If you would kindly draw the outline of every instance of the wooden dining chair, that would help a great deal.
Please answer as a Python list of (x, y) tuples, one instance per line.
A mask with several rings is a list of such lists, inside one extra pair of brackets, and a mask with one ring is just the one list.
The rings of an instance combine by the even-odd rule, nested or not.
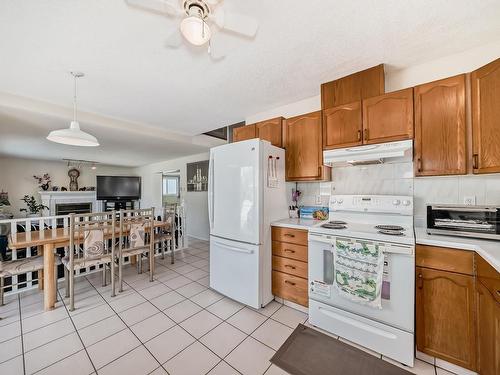
[(157, 242), (160, 243), (162, 258), (163, 260), (165, 257), (165, 250), (167, 246), (170, 252), (171, 264), (174, 264), (175, 260), (174, 252), (176, 248), (177, 243), (176, 238), (176, 226), (177, 204), (170, 204), (163, 207), (163, 212), (162, 221), (164, 225), (158, 228), (158, 235), (156, 239)]
[(75, 273), (82, 269), (93, 266), (97, 268), (102, 266), (103, 286), (106, 286), (106, 278), (107, 266), (109, 266), (111, 277), (111, 282), (112, 296), (115, 296), (115, 280), (114, 276), (115, 272), (115, 242), (117, 233), (116, 224), (116, 211), (109, 212), (85, 214), (70, 214), (69, 233), (69, 245), (68, 254), (61, 260), (65, 267), (66, 293), (66, 297), (70, 297), (70, 311), (74, 311), (74, 289)]
[(154, 228), (155, 220), (153, 207), (148, 209), (124, 210), (120, 210), (119, 215), (119, 241), (118, 260), (119, 292), (123, 292), (123, 266), (125, 258), (137, 257), (137, 262), (138, 272), (141, 273), (142, 269), (143, 256), (147, 256), (149, 263), (150, 281), (153, 281), (154, 267), (154, 249), (155, 237)]

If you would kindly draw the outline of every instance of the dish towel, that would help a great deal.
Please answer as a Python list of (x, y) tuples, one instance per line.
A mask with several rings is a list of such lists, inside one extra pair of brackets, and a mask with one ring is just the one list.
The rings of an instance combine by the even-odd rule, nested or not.
[(358, 303), (381, 309), (381, 293), (383, 277), (384, 256), (383, 251), (383, 246), (365, 242), (337, 239), (334, 252), (335, 281), (334, 285), (340, 295)]

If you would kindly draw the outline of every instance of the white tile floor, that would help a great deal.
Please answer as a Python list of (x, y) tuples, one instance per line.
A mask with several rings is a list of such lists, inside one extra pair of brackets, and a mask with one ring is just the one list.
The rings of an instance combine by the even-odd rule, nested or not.
[[(176, 253), (176, 263), (171, 266), (169, 259), (157, 260), (155, 282), (149, 282), (147, 273), (138, 275), (133, 266), (125, 270), (125, 290), (112, 299), (109, 287), (101, 287), (101, 273), (76, 279), (76, 310), (70, 313), (67, 309), (67, 300), (60, 297), (65, 295), (61, 289), (56, 309), (50, 312), (43, 312), (43, 298), (41, 292), (35, 291), (8, 297), (4, 306), (0, 307), (0, 374), (68, 374), (74, 375), (105, 374), (135, 375), (146, 374), (184, 374), (189, 375), (206, 374), (215, 375), (246, 374), (287, 375), (284, 371), (271, 364), (269, 360), (298, 324), (307, 322), (306, 314), (275, 302), (258, 311), (248, 308), (209, 289), (209, 254), (207, 241), (190, 240), (190, 248)], [(436, 375), (435, 367), (417, 359), (416, 367), (410, 370), (418, 374)]]

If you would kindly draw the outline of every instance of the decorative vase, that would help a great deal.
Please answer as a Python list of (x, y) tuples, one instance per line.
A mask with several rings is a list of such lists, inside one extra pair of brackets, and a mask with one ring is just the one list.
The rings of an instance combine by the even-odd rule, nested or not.
[(43, 191), (47, 191), (49, 188), (49, 184), (47, 181), (47, 183), (40, 185)]

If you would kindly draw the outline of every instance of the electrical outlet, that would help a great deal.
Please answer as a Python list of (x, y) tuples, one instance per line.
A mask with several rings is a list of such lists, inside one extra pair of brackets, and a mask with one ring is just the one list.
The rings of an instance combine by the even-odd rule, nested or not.
[(320, 195), (316, 195), (316, 204), (320, 205), (321, 203), (322, 205), (322, 196)]
[(464, 196), (463, 204), (464, 203), (466, 205), (475, 205), (476, 203), (476, 197), (474, 196)]

